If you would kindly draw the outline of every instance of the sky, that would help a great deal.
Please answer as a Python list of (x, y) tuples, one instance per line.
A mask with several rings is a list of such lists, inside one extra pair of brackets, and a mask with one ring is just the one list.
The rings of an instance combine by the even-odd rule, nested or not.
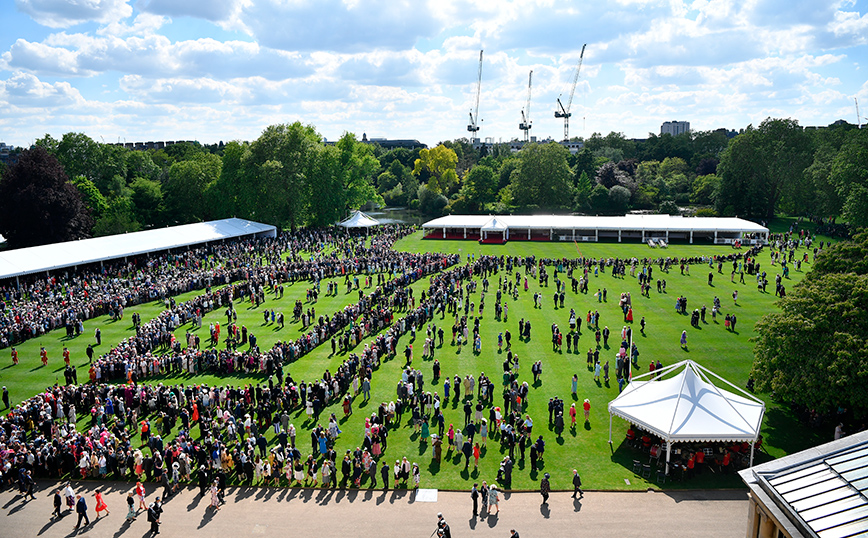
[(769, 117), (797, 119), (801, 125), (827, 125), (839, 119), (857, 123), (854, 97), (860, 101), (862, 122), (868, 122), (868, 21), (868, 0), (612, 0), (604, 2), (556, 0), (168, 0), (2, 0), (0, 14), (0, 142), (24, 147), (48, 133), (57, 138), (68, 132), (82, 132), (101, 142), (197, 140), (203, 143), (255, 139), (269, 124), (297, 122), (314, 125), (324, 138), (333, 141), (346, 132), (376, 137), (417, 139), (429, 145), (468, 136), (469, 114), (475, 104), (480, 50), (484, 50), (479, 111), (480, 136), (499, 142), (522, 137), (518, 125), (527, 103), (529, 71), (533, 71), (529, 114), (533, 137), (563, 139), (563, 120), (553, 117), (558, 97), (567, 104), (582, 47), (587, 44), (571, 106), (570, 137), (617, 131), (632, 139), (659, 133), (662, 121), (690, 121), (692, 130), (739, 129)]

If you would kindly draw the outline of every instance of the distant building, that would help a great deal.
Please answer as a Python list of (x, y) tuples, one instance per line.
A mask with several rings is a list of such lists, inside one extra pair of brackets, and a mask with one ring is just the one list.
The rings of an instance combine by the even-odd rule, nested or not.
[[(573, 141), (562, 141), (556, 142), (569, 150), (572, 155), (580, 151), (584, 146), (583, 142)], [(515, 139), (507, 143), (510, 149), (511, 153), (517, 153), (529, 142), (526, 142)], [(538, 139), (534, 136), (531, 136), (529, 143), (546, 144), (554, 142), (556, 141), (550, 137), (543, 139)]]
[(18, 159), (18, 152), (14, 146), (8, 145), (0, 141), (0, 162), (8, 166), (10, 166), (16, 163)]
[(427, 145), (415, 139), (397, 139), (375, 138), (368, 139), (366, 133), (363, 133), (361, 143), (376, 144), (387, 150), (399, 148), (404, 148), (412, 150), (417, 149), (423, 149), (427, 148)]
[(660, 132), (661, 136), (665, 134), (669, 134), (672, 136), (677, 136), (681, 134), (688, 133), (690, 130), (690, 123), (685, 121), (667, 121), (662, 124)]

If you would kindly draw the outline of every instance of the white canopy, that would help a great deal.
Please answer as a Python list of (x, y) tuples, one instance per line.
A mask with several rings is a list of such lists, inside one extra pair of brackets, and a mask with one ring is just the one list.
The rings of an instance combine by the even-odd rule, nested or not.
[(351, 216), (338, 224), (340, 226), (347, 228), (367, 228), (378, 225), (381, 223), (360, 211), (355, 211)]
[(204, 222), (116, 235), (9, 250), (0, 251), (0, 279), (8, 278), (149, 253), (210, 242), (243, 237), (276, 237), (276, 230), (274, 226), (236, 218), (231, 218), (216, 221)]
[[(685, 360), (674, 365), (635, 377), (614, 400), (609, 403), (611, 440), (611, 416), (618, 416), (652, 433), (666, 441), (671, 451), (671, 443), (684, 442), (756, 442), (764, 413), (764, 402), (732, 384), (692, 360)], [(737, 394), (719, 388), (712, 383), (709, 374), (741, 393)]]
[(508, 229), (509, 225), (500, 217), (494, 217), (481, 227), (481, 230), (485, 232), (502, 232)]

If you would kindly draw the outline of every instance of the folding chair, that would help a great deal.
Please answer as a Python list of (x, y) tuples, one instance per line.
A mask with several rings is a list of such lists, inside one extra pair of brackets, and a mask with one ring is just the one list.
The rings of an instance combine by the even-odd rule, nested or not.
[(643, 464), (642, 467), (642, 477), (650, 479), (652, 471), (650, 464)]
[(666, 481), (668, 477), (667, 476), (665, 472), (665, 469), (658, 469), (657, 472), (657, 478), (656, 480), (658, 484), (665, 484)]
[(638, 460), (633, 460), (633, 473), (639, 475), (641, 472), (642, 467), (642, 463)]

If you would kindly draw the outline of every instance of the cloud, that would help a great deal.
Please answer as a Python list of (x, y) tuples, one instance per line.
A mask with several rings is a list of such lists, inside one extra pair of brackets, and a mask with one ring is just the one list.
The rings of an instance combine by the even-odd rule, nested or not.
[(80, 0), (76, 1), (64, 0), (15, 0), (16, 7), (33, 18), (39, 24), (53, 28), (66, 28), (80, 23), (93, 21), (101, 23), (111, 23), (129, 17), (132, 13), (132, 7), (124, 0)]
[(287, 2), (276, 0), (251, 0), (242, 10), (239, 18), (257, 41), (267, 47), (291, 51), (302, 51), (363, 52), (380, 49), (395, 50), (411, 49), (419, 38), (435, 36), (441, 28), (427, 2), (419, 2), (412, 0), (302, 0)]
[(3, 56), (3, 60), (11, 67), (39, 73), (66, 76), (89, 76), (110, 71), (153, 77), (209, 77), (225, 80), (239, 77), (260, 76), (270, 79), (281, 79), (302, 77), (312, 73), (315, 67), (300, 55), (261, 47), (255, 43), (240, 41), (220, 42), (210, 38), (171, 43), (165, 36), (154, 34), (126, 38), (59, 33), (53, 35), (43, 43), (33, 43), (20, 39)]
[(48, 83), (40, 81), (36, 76), (19, 72), (0, 84), (0, 101), (12, 106), (32, 108), (63, 107), (83, 102), (80, 93), (67, 82)]
[(77, 54), (73, 51), (63, 48), (55, 47), (42, 43), (32, 43), (22, 39), (17, 39), (8, 52), (3, 53), (3, 59), (6, 65), (14, 69), (24, 69), (45, 75), (68, 76), (79, 76), (91, 74), (78, 67)]
[(146, 0), (138, 6), (145, 12), (173, 17), (181, 17), (186, 16), (204, 19), (215, 22), (228, 20), (239, 9), (240, 3), (234, 0)]
[(196, 104), (221, 103), (228, 97), (238, 92), (237, 88), (231, 84), (210, 79), (167, 79), (149, 80), (137, 75), (126, 75), (120, 79), (120, 88), (140, 101), (153, 103)]

